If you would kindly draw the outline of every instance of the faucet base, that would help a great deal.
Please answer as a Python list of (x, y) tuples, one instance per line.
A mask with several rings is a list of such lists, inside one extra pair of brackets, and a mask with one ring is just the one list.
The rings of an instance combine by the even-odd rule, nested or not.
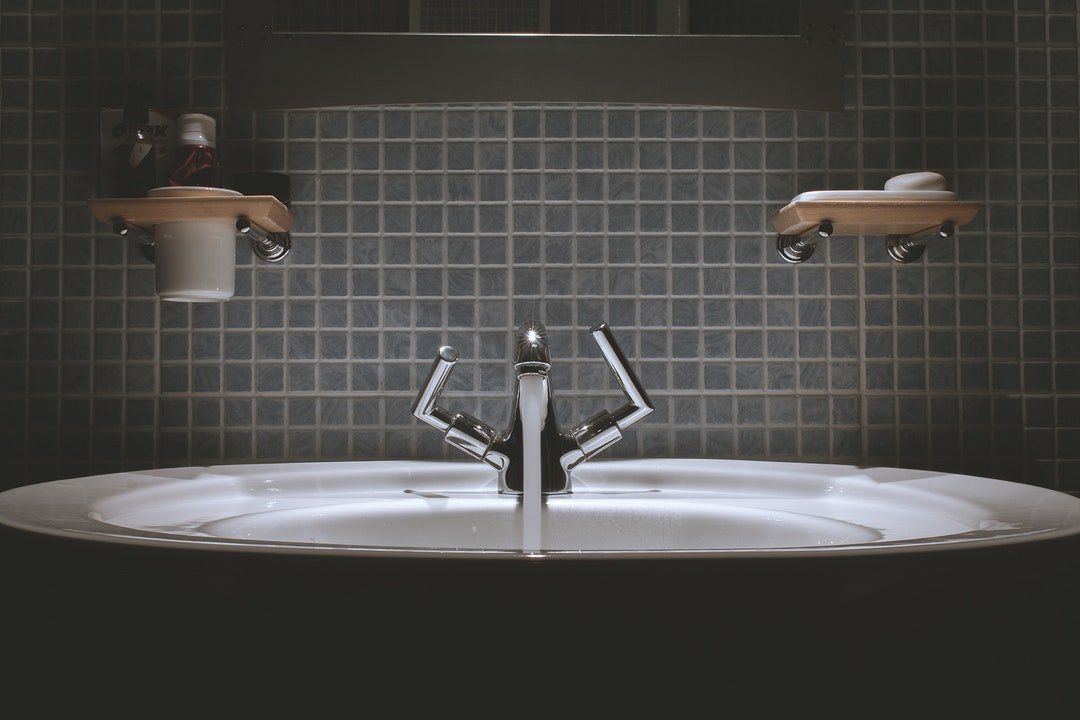
[[(549, 496), (568, 495), (573, 494), (573, 490), (568, 488), (569, 489), (551, 490), (541, 490), (541, 496)], [(524, 495), (523, 491), (508, 488), (500, 487), (497, 492), (501, 495), (517, 496), (522, 499)]]

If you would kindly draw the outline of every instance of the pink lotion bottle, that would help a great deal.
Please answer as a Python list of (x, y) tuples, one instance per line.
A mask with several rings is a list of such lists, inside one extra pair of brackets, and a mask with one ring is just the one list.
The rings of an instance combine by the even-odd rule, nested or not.
[(204, 114), (190, 113), (180, 116), (178, 145), (175, 152), (175, 161), (168, 178), (168, 185), (176, 186), (220, 187), (222, 174), (216, 148), (216, 124), (213, 118)]

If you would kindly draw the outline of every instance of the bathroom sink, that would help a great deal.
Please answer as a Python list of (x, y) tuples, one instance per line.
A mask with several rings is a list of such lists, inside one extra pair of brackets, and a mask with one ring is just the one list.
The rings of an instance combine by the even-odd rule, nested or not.
[(522, 551), (522, 504), (517, 495), (498, 493), (496, 472), (477, 463), (391, 461), (199, 467), (122, 473), (31, 485), (0, 494), (0, 523), (34, 532), (114, 543), (270, 553), (465, 558), (535, 558), (855, 555), (928, 551), (1025, 542), (1080, 533), (1080, 500), (1064, 494), (1005, 481), (926, 471), (830, 465), (716, 460), (638, 460), (588, 463), (574, 471), (574, 493), (546, 495), (541, 515), (539, 551)]
[(0, 533), (8, 592), (0, 594), (5, 646), (14, 658), (36, 657), (35, 669), (78, 657), (78, 674), (99, 667), (113, 681), (132, 660), (158, 674), (162, 659), (181, 658), (184, 669), (204, 667), (245, 691), (292, 681), (295, 666), (317, 672), (320, 685), (347, 687), (364, 701), (391, 676), (409, 681), (409, 692), (445, 699), (456, 696), (430, 692), (434, 678), (483, 694), (498, 686), (519, 694), (536, 677), (564, 705), (572, 695), (558, 688), (564, 680), (637, 699), (638, 686), (707, 688), (711, 698), (738, 688), (758, 702), (781, 703), (837, 693), (865, 714), (896, 694), (891, 679), (912, 677), (969, 701), (989, 687), (1033, 686), (1075, 667), (1070, 654), (1080, 641), (1080, 582), (1075, 573), (1080, 525), (1080, 499), (1046, 489), (975, 477), (913, 470), (749, 461), (656, 459), (588, 462), (572, 471), (572, 493), (545, 495), (537, 544), (527, 551), (524, 497), (498, 491), (498, 472), (480, 463), (390, 461), (199, 467), (130, 472), (31, 485), (0, 494)]

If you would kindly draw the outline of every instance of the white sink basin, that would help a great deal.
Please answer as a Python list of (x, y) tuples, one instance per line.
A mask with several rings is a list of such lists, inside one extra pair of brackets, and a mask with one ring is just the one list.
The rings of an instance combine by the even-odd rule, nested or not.
[[(989, 479), (912, 470), (808, 464), (707, 460), (643, 460), (587, 463), (574, 473), (574, 494), (547, 497), (542, 523), (542, 556), (549, 558), (846, 554), (920, 551), (1029, 541), (1080, 533), (1080, 499), (1045, 489)], [(474, 557), (523, 557), (521, 504), (515, 497), (497, 494), (495, 474), (478, 463), (358, 462), (232, 466), (145, 471), (74, 479), (23, 487), (0, 494), (0, 523), (30, 531), (109, 542), (284, 553)]]

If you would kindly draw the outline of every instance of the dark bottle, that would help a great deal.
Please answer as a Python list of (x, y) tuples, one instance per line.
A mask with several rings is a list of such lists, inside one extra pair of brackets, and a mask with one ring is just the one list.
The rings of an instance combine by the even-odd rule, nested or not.
[(144, 125), (137, 125), (130, 128), (131, 149), (130, 153), (123, 153), (127, 158), (121, 158), (121, 166), (123, 168), (124, 188), (121, 197), (143, 197), (155, 184), (155, 157), (152, 136), (152, 129)]
[(216, 124), (213, 118), (203, 114), (192, 113), (179, 116), (179, 137), (172, 169), (168, 178), (168, 186), (180, 186), (221, 187), (221, 169), (216, 150)]
[(107, 131), (103, 127), (102, 142), (107, 148), (103, 160), (102, 190), (107, 197), (142, 197), (155, 186), (156, 158), (153, 127), (147, 123), (146, 111), (124, 110), (122, 114), (118, 111), (109, 111), (110, 118), (116, 120)]

